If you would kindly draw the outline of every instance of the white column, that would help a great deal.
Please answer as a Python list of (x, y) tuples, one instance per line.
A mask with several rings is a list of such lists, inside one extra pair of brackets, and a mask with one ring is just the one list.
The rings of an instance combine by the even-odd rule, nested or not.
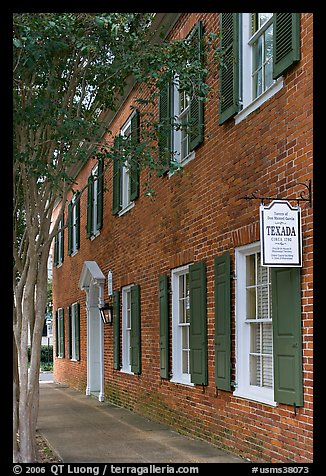
[[(102, 402), (104, 401), (104, 324), (101, 318), (100, 320), (100, 386), (99, 401)], [(104, 283), (98, 282), (99, 294), (98, 299), (98, 303), (99, 307), (102, 307), (104, 303)]]
[(104, 401), (104, 325), (102, 320), (101, 318), (100, 329), (100, 386), (99, 401), (102, 402)]
[(89, 316), (90, 310), (90, 309), (89, 287), (85, 289), (86, 293), (86, 309), (87, 329), (87, 380), (86, 391), (86, 395), (89, 396), (91, 395), (90, 384), (91, 381), (90, 376), (91, 369), (90, 360), (90, 314)]

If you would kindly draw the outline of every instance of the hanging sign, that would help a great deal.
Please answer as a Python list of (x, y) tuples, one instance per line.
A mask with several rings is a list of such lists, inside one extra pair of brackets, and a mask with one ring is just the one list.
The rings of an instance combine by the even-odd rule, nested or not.
[(288, 201), (274, 200), (267, 206), (263, 205), (260, 206), (260, 233), (262, 265), (272, 267), (302, 267), (302, 242), (301, 219), (301, 210), (299, 206), (293, 208)]
[(113, 271), (109, 270), (108, 275), (108, 295), (111, 296), (113, 295), (113, 289), (112, 276), (112, 272)]

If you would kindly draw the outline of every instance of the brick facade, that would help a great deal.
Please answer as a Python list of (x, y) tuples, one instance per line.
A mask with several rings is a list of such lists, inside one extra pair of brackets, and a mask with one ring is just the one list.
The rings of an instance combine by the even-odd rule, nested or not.
[[(231, 258), (231, 275), (235, 274), (235, 248), (259, 241), (259, 201), (246, 201), (242, 197), (257, 190), (264, 196), (296, 197), (302, 191), (302, 184), (312, 178), (312, 14), (304, 12), (301, 16), (301, 60), (284, 75), (282, 89), (237, 125), (232, 118), (220, 127), (218, 121), (218, 70), (209, 71), (207, 81), (216, 94), (205, 106), (205, 140), (195, 151), (195, 159), (187, 164), (181, 174), (152, 178), (155, 200), (144, 196), (147, 170), (141, 172), (139, 197), (132, 209), (121, 217), (112, 215), (112, 166), (106, 171), (103, 201), (103, 226), (99, 235), (93, 240), (86, 239), (87, 193), (82, 193), (80, 205), (80, 248), (75, 256), (67, 256), (67, 233), (65, 233), (65, 256), (62, 266), (53, 269), (53, 309), (65, 308), (75, 302), (80, 302), (80, 361), (72, 361), (67, 357), (55, 359), (55, 379), (85, 392), (87, 376), (87, 338), (85, 292), (79, 289), (78, 284), (85, 260), (95, 260), (106, 277), (112, 269), (114, 290), (133, 283), (141, 285), (141, 350), (142, 370), (138, 376), (113, 370), (113, 326), (104, 326), (104, 367), (105, 399), (171, 426), (182, 433), (208, 441), (229, 451), (256, 462), (312, 462), (313, 362), (313, 268), (313, 210), (306, 201), (301, 204), (302, 215), (303, 265), (301, 272), (302, 333), (304, 405), (294, 410), (292, 405), (279, 404), (275, 407), (235, 396), (232, 391), (216, 390), (214, 374), (214, 257), (229, 250)], [(158, 276), (180, 266), (205, 260), (207, 276), (208, 385), (191, 387), (160, 378)], [(180, 16), (169, 34), (170, 38), (184, 38), (198, 20), (202, 20), (206, 31), (219, 29), (219, 15), (215, 13), (185, 13)], [(231, 324), (232, 380), (236, 380), (235, 282), (231, 279)], [(115, 136), (130, 114), (134, 96), (133, 92), (126, 100), (110, 127)], [(79, 190), (85, 185), (95, 161), (91, 159), (77, 177)], [(68, 332), (65, 320), (65, 339), (67, 347)], [(107, 301), (107, 281), (104, 288)]]

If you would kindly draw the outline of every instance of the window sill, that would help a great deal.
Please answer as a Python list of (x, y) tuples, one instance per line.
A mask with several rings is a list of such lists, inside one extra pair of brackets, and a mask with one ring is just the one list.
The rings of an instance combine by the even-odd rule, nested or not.
[(120, 372), (131, 375), (135, 375), (134, 372), (130, 371), (132, 370), (122, 368), (121, 367)]
[(178, 172), (185, 166), (195, 158), (195, 150), (194, 150), (184, 158), (181, 162), (177, 161), (179, 165), (179, 167), (175, 170), (177, 171), (169, 172), (168, 176), (169, 178), (173, 176), (174, 174)]
[(283, 77), (280, 77), (262, 94), (253, 101), (243, 108), (235, 117), (235, 124), (237, 125), (249, 115), (260, 107), (264, 103), (282, 89), (283, 85)]
[(180, 379), (181, 380), (176, 379), (172, 379), (174, 378), (170, 379), (171, 384), (172, 383), (181, 385), (190, 387), (194, 387), (195, 385), (194, 383), (190, 382), (183, 381)]
[(73, 257), (78, 253), (78, 249), (77, 249), (69, 256)]
[(62, 268), (63, 262), (63, 261), (57, 265), (56, 266), (56, 267), (58, 270), (61, 266)]
[(244, 398), (244, 399), (265, 404), (270, 406), (275, 407), (278, 405), (274, 400), (262, 395), (258, 395), (254, 393), (242, 391), (239, 391), (238, 389), (233, 392), (234, 397)]
[(119, 217), (130, 211), (135, 205), (135, 202), (131, 202), (130, 204), (121, 210), (120, 211), (118, 214)]
[(96, 233), (92, 234), (90, 238), (91, 241), (93, 241), (96, 237), (100, 235), (100, 230), (96, 231)]

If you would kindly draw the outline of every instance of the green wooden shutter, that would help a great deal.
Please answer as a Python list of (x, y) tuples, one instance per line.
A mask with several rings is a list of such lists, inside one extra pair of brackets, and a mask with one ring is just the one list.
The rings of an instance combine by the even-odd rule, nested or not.
[(69, 256), (72, 254), (73, 244), (72, 242), (73, 238), (73, 208), (72, 201), (70, 201), (68, 205), (68, 254)]
[(217, 388), (229, 391), (231, 390), (230, 380), (231, 378), (231, 331), (230, 308), (230, 254), (228, 252), (223, 255), (215, 258), (215, 340), (215, 382)]
[(141, 343), (140, 336), (141, 332), (140, 307), (140, 285), (135, 285), (131, 287), (131, 334), (130, 338), (131, 342), (131, 371), (137, 374), (141, 374)]
[[(139, 194), (139, 163), (138, 158), (135, 154), (131, 156), (130, 165), (130, 201), (137, 199)], [(138, 110), (136, 110), (132, 113), (131, 120), (131, 138), (133, 149), (138, 147), (140, 140), (140, 115)]]
[(72, 357), (72, 310), (71, 306), (68, 306), (67, 311), (68, 311), (67, 315), (68, 313), (68, 358), (71, 359)]
[(93, 184), (93, 178), (92, 173), (88, 178), (88, 184), (87, 205), (87, 215), (86, 234), (86, 238), (90, 238), (92, 234), (93, 213), (93, 191), (94, 193)]
[(55, 311), (55, 334), (56, 340), (55, 344), (56, 352), (56, 357), (60, 356), (59, 355), (59, 340), (58, 323), (58, 311)]
[(276, 402), (299, 406), (303, 406), (303, 386), (302, 363), (301, 309), (301, 301), (300, 268), (283, 268), (272, 268), (271, 272), (272, 288), (272, 309), (273, 331), (274, 373), (274, 396)]
[(120, 292), (121, 291), (117, 290), (113, 292), (113, 357), (114, 363), (113, 361), (113, 366), (115, 370), (120, 370)]
[[(190, 150), (193, 150), (199, 145), (203, 142), (204, 136), (204, 103), (196, 98), (191, 99), (190, 108)], [(198, 52), (198, 60), (202, 65), (203, 59), (203, 50), (202, 46), (203, 28), (203, 24), (200, 20), (195, 26), (190, 35), (189, 38), (194, 45), (195, 45)]]
[(58, 233), (54, 238), (54, 256), (53, 260), (54, 266), (58, 266), (59, 262), (58, 264)]
[(206, 267), (204, 262), (200, 262), (189, 266), (189, 283), (190, 305), (190, 363), (191, 381), (196, 384), (207, 385), (208, 381), (207, 360), (207, 315), (206, 292)]
[(122, 140), (120, 135), (115, 137), (115, 147), (117, 151), (117, 156), (113, 158), (113, 184), (112, 186), (113, 190), (112, 195), (112, 214), (114, 215), (118, 214), (121, 209), (121, 176), (122, 164), (120, 158), (121, 142)]
[(97, 183), (97, 210), (96, 225), (96, 229), (99, 230), (102, 228), (103, 222), (103, 197), (104, 171), (104, 167), (103, 160), (99, 160), (98, 162)]
[(169, 379), (169, 304), (168, 281), (168, 275), (163, 275), (159, 277), (159, 304), (160, 326), (160, 374), (161, 378)]
[(221, 125), (239, 111), (239, 13), (221, 13), (220, 17), (221, 45), (223, 53), (223, 63), (219, 69), (219, 124)]
[(160, 163), (161, 167), (158, 171), (158, 175), (162, 175), (169, 170), (170, 166), (171, 153), (172, 149), (172, 127), (171, 123), (172, 119), (172, 113), (173, 109), (172, 105), (173, 101), (173, 87), (172, 80), (169, 80), (165, 86), (161, 89), (159, 99), (159, 130), (158, 145), (159, 149)]
[(61, 264), (64, 260), (64, 222), (65, 224), (64, 217), (64, 212), (62, 217), (61, 224), (61, 229), (62, 227), (61, 234), (61, 239), (59, 243), (59, 244), (61, 251)]
[(300, 13), (274, 13), (273, 20), (273, 26), (274, 30), (273, 37), (273, 78), (276, 79), (287, 71), (289, 68), (300, 60)]
[(75, 202), (74, 204), (75, 208), (76, 220), (75, 224), (76, 230), (76, 249), (79, 249), (80, 245), (80, 193), (78, 190), (75, 195)]
[(74, 306), (74, 312), (75, 326), (74, 331), (75, 331), (74, 335), (75, 339), (75, 356), (76, 360), (80, 360), (80, 303), (76, 303), (72, 306)]

